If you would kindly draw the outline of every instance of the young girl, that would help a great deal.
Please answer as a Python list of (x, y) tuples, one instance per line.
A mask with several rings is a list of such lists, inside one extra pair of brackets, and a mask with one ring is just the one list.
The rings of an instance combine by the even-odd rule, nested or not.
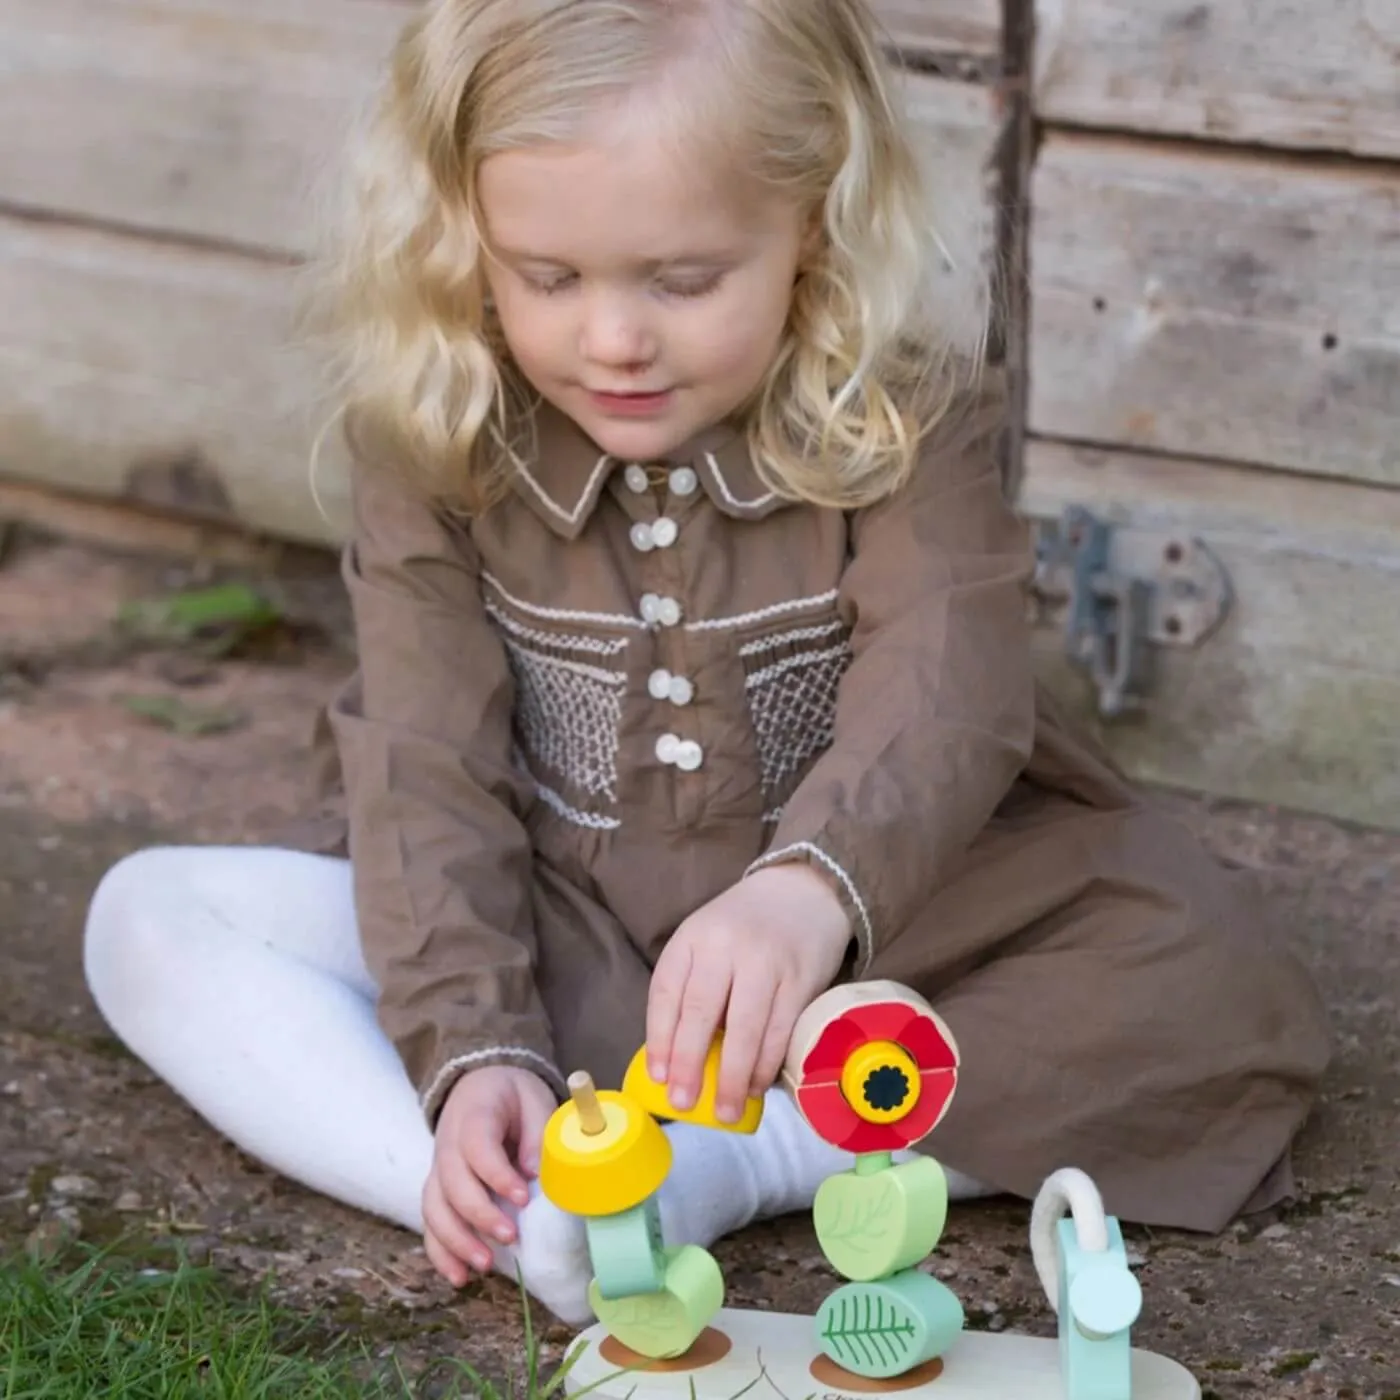
[(1063, 727), (1033, 683), (1026, 617), (1027, 534), (1005, 502), (993, 451), (1002, 412), (990, 377), (978, 389), (930, 308), (941, 259), (913, 152), (862, 0), (435, 0), (407, 30), (369, 143), (334, 293), (349, 355), (355, 526), (343, 563), (359, 635), (359, 670), (329, 712), (344, 785), (344, 840), (311, 849), (161, 849), (130, 856), (103, 880), (89, 915), (86, 971), (114, 1030), (226, 1135), (291, 1178), (418, 1231), (447, 1279), (517, 1263), (534, 1295), (570, 1322), (587, 1316), (584, 1237), (533, 1188), (542, 1127), (574, 1068), (612, 1085), (641, 1044), (678, 1108), (692, 1101), (710, 1036), (725, 1026), (720, 1115), (766, 1091), (766, 1118), (754, 1137), (672, 1124), (676, 1168), (661, 1195), (669, 1239), (707, 1243), (755, 1218), (809, 1207), (819, 1181), (847, 1162), (817, 1141), (773, 1083), (796, 1015), (836, 978), (892, 978), (931, 998), (960, 1041), (965, 1067), (952, 1112), (927, 1146), (949, 1167), (955, 1195), (1033, 1192), (1055, 1167), (1084, 1167), (1125, 1219), (1212, 1231), (1290, 1191), (1289, 1150), (1328, 1058), (1322, 1012), (1300, 969), (1272, 940), (1257, 897)]

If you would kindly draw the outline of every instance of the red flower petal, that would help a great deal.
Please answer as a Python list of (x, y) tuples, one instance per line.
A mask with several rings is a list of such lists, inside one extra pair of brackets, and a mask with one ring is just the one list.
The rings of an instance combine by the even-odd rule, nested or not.
[(905, 1050), (913, 1057), (923, 1070), (943, 1070), (957, 1067), (958, 1059), (953, 1046), (933, 1019), (925, 1015), (917, 1015), (904, 1030), (899, 1039)]
[(857, 1119), (855, 1127), (838, 1146), (843, 1150), (858, 1154), (896, 1151), (908, 1145), (901, 1133), (897, 1131), (904, 1124), (876, 1124)]
[(848, 1011), (825, 1027), (801, 1065), (803, 1082), (815, 1076), (829, 1074), (838, 1078), (846, 1061), (854, 1050), (870, 1038), (857, 1021), (852, 1011)]
[(927, 1136), (935, 1127), (948, 1107), (956, 1087), (957, 1073), (951, 1070), (932, 1070), (921, 1075), (920, 1097), (912, 1112), (904, 1119), (888, 1126), (899, 1131), (903, 1140), (900, 1146), (909, 1146)]
[(847, 1139), (855, 1129), (861, 1126), (861, 1121), (847, 1102), (838, 1080), (814, 1083), (804, 1083), (797, 1091), (798, 1106), (810, 1125), (825, 1142), (842, 1149)]
[(853, 1007), (846, 1015), (864, 1031), (863, 1041), (886, 1040), (900, 1042), (910, 1022), (918, 1018), (918, 1012), (906, 1003), (887, 1001), (863, 1004)]

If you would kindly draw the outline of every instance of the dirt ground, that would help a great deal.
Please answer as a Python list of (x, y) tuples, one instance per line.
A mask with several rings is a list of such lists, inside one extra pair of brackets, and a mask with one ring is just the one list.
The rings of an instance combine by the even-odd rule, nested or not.
[[(305, 750), (316, 708), (349, 664), (347, 616), (331, 560), (290, 554), (262, 579), (288, 621), (237, 654), (208, 657), (140, 644), (115, 624), (120, 605), (209, 580), (211, 571), (180, 561), (122, 556), (28, 536), (13, 540), (0, 572), (0, 1239), (38, 1241), (76, 1231), (100, 1239), (124, 1228), (152, 1238), (176, 1233), (194, 1252), (243, 1277), (274, 1275), (298, 1303), (413, 1360), (446, 1353), (465, 1357), (499, 1376), (515, 1369), (522, 1339), (519, 1297), (500, 1281), (456, 1295), (435, 1279), (414, 1239), (308, 1195), (228, 1147), (108, 1036), (83, 987), (78, 952), (85, 904), (101, 872), (121, 854), (156, 840), (256, 841), (298, 806), (306, 781)], [(1337, 1057), (1324, 1100), (1300, 1148), (1301, 1197), (1273, 1218), (1239, 1223), (1218, 1239), (1130, 1229), (1147, 1305), (1134, 1341), (1178, 1358), (1197, 1374), (1207, 1395), (1400, 1400), (1400, 839), (1271, 811), (1175, 799), (1218, 851), (1262, 872), (1290, 936), (1319, 978), (1335, 1017)], [(1022, 1203), (1000, 1201), (955, 1208), (932, 1268), (963, 1298), (972, 1326), (1053, 1334), (1053, 1319), (1033, 1279)], [(833, 1284), (803, 1219), (750, 1231), (718, 1247), (734, 1304), (812, 1310)], [(544, 1336), (556, 1356), (570, 1334), (555, 1325)]]

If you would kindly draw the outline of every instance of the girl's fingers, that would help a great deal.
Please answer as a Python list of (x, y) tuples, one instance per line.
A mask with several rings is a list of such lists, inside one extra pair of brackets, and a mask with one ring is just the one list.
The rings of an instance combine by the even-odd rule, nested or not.
[[(543, 1138), (546, 1126), (555, 1109), (554, 1099), (544, 1090), (537, 1094), (529, 1093), (522, 1095), (520, 1118), (520, 1135), (519, 1154), (521, 1171), (530, 1176), (538, 1176)], [(528, 1187), (517, 1199), (522, 1206), (528, 1202)]]
[(680, 996), (680, 1011), (673, 1042), (667, 1079), (670, 1103), (680, 1112), (692, 1108), (698, 1097), (705, 1059), (715, 1035), (724, 1019), (731, 992), (730, 969), (694, 964)]
[(658, 959), (651, 978), (648, 994), (646, 1029), (647, 1062), (649, 1075), (657, 1083), (669, 1082), (675, 1034), (680, 1017), (681, 1000), (690, 972), (689, 943), (677, 936), (669, 943)]
[(455, 1288), (462, 1288), (469, 1282), (471, 1275), (469, 1269), (442, 1244), (432, 1230), (427, 1228), (424, 1235), (425, 1250), (430, 1262), (440, 1275)]
[(776, 989), (749, 1091), (755, 1097), (765, 1093), (776, 1081), (787, 1056), (794, 1026), (806, 1003), (792, 984), (783, 983)]
[(772, 978), (753, 975), (735, 975), (729, 997), (716, 1098), (716, 1114), (721, 1122), (737, 1122), (743, 1113), (744, 1102), (758, 1074), (758, 1060), (769, 1038), (770, 1020), (778, 988)]
[(493, 1199), (475, 1173), (471, 1161), (455, 1153), (445, 1158), (437, 1168), (445, 1201), (469, 1229), (482, 1238), (491, 1237), (502, 1243), (513, 1243), (515, 1236), (514, 1224)]
[(492, 1265), (491, 1251), (473, 1230), (448, 1198), (439, 1169), (435, 1167), (425, 1188), (423, 1201), (425, 1238), (432, 1237), (451, 1259), (479, 1272), (486, 1272)]
[[(514, 1200), (523, 1205), (527, 1197), (527, 1183), (511, 1162), (497, 1125), (485, 1123), (479, 1134), (473, 1133), (464, 1145), (465, 1165), (476, 1179), (502, 1198)], [(470, 1216), (474, 1224), (496, 1233), (501, 1222), (509, 1223), (507, 1217), (482, 1192), (482, 1197), (491, 1216), (489, 1220)], [(505, 1242), (508, 1237), (497, 1235)]]

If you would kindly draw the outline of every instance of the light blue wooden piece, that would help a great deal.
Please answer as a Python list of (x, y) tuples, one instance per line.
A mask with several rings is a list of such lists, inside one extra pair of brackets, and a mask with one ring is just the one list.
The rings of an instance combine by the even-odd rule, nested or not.
[(962, 1332), (965, 1319), (961, 1303), (944, 1283), (917, 1269), (906, 1269), (878, 1281), (849, 1283), (833, 1292), (822, 1304), (814, 1320), (818, 1348), (840, 1366), (860, 1376), (878, 1379), (894, 1378), (947, 1352)]
[(1130, 1328), (1141, 1313), (1142, 1295), (1139, 1282), (1130, 1270), (1118, 1219), (1107, 1217), (1108, 1249), (1100, 1253), (1081, 1250), (1072, 1218), (1057, 1221), (1059, 1324), (1060, 1355), (1066, 1400), (1132, 1400)]
[(637, 1206), (617, 1214), (584, 1218), (591, 1264), (601, 1298), (612, 1300), (661, 1291), (665, 1287), (666, 1261), (657, 1197), (653, 1195)]

